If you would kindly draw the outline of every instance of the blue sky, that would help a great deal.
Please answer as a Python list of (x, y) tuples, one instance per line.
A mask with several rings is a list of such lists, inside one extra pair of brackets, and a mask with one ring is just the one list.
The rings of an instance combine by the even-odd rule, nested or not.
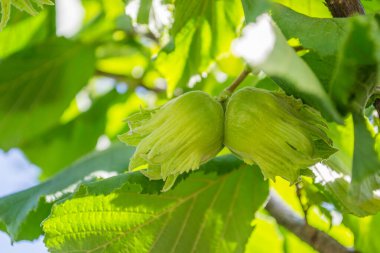
[[(28, 162), (28, 161), (20, 150), (16, 149), (12, 149), (7, 152), (0, 150), (0, 197), (28, 188), (38, 183), (38, 177), (40, 173), (40, 169)], [(48, 252), (43, 243), (43, 238), (42, 237), (33, 242), (22, 241), (16, 243), (12, 246), (8, 235), (4, 232), (0, 232), (0, 248), (2, 253), (43, 253)]]

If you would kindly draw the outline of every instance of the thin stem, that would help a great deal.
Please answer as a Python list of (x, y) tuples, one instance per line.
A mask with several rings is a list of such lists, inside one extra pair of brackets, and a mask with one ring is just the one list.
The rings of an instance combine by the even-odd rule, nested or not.
[(95, 75), (109, 77), (119, 81), (126, 82), (129, 87), (135, 88), (139, 86), (151, 91), (157, 92), (158, 93), (166, 91), (162, 89), (149, 87), (142, 83), (142, 81), (140, 80), (129, 78), (128, 77), (124, 75), (111, 73), (100, 70), (96, 70)]
[(242, 83), (249, 74), (251, 72), (250, 70), (246, 68), (241, 73), (234, 81), (230, 86), (225, 89), (228, 93), (232, 94), (237, 87)]

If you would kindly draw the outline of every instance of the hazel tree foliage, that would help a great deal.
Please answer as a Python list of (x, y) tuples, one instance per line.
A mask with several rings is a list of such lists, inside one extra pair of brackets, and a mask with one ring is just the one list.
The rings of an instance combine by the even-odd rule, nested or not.
[(168, 0), (82, 0), (83, 18), (76, 34), (58, 37), (56, 17), (64, 11), (47, 0), (0, 0), (0, 148), (6, 152), (13, 148), (21, 149), (30, 162), (41, 168), (40, 185), (0, 198), (0, 229), (8, 234), (12, 241), (33, 240), (42, 235), (49, 252), (159, 252), (335, 252), (380, 252), (377, 237), (379, 232), (380, 190), (380, 1), (340, 1), (228, 0), (224, 1)]

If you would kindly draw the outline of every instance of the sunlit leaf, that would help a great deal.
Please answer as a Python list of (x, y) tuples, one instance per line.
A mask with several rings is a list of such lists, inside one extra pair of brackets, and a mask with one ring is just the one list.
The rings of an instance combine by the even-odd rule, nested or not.
[(55, 31), (50, 31), (51, 25), (48, 23), (51, 22), (51, 12), (45, 11), (40, 14), (34, 17), (29, 17), (28, 15), (25, 19), (22, 15), (16, 23), (16, 16), (14, 22), (10, 22), (6, 28), (0, 32), (0, 58), (3, 59), (8, 56), (26, 47), (40, 43)]
[[(267, 216), (260, 213), (258, 213), (256, 218), (253, 224), (254, 225), (254, 229), (250, 238), (246, 246), (245, 252), (248, 253), (254, 252), (257, 253), (265, 253), (269, 252), (274, 253), (283, 253), (284, 243), (284, 238), (282, 234), (279, 230), (278, 226), (273, 218)], [(271, 235), (270, 237), (267, 235)]]
[[(218, 158), (207, 164), (200, 171), (192, 174), (181, 182), (174, 190), (158, 195), (143, 194), (139, 192), (144, 189), (135, 184), (128, 184), (118, 190), (106, 195), (91, 195), (91, 190), (87, 190), (87, 194), (81, 194), (75, 198), (53, 208), (51, 216), (42, 224), (46, 234), (45, 241), (51, 252), (64, 252), (74, 250), (78, 252), (85, 252), (93, 250), (100, 250), (110, 252), (139, 252), (143, 251), (160, 252), (243, 252), (247, 240), (252, 230), (250, 223), (256, 210), (261, 206), (268, 192), (267, 184), (263, 180), (257, 167), (244, 166), (235, 158), (229, 156)], [(215, 169), (221, 173), (219, 176), (214, 174)]]
[(327, 18), (331, 17), (331, 15), (328, 9), (323, 0), (306, 0), (302, 1), (282, 0), (274, 0), (274, 1), (282, 4), (298, 12), (312, 17), (323, 18)]

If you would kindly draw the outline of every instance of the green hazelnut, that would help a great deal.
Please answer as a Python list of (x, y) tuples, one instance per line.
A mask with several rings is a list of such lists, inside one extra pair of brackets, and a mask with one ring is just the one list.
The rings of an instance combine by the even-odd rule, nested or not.
[(265, 177), (273, 179), (277, 176), (282, 177), (293, 183), (298, 179), (301, 169), (306, 168), (320, 161), (329, 157), (336, 150), (331, 146), (332, 142), (325, 133), (327, 127), (324, 121), (318, 112), (309, 106), (304, 104), (299, 100), (279, 92), (272, 92), (267, 90), (250, 87), (247, 87), (238, 91), (231, 96), (227, 103), (225, 119), (225, 137), (224, 144), (235, 154), (242, 159), (248, 164), (257, 164), (261, 169)]
[(130, 145), (137, 146), (136, 150), (130, 162), (129, 169), (132, 171), (144, 169), (143, 174), (153, 180), (160, 179), (166, 180), (163, 191), (166, 191), (170, 189), (178, 176), (182, 173), (198, 169), (200, 165), (206, 162), (212, 158), (222, 149), (223, 143), (223, 138), (224, 112), (221, 104), (204, 92), (200, 91), (193, 91), (180, 96), (170, 101), (160, 108), (152, 110), (142, 110), (138, 113), (131, 115), (127, 120), (129, 123), (130, 131), (120, 136), (120, 140)]

